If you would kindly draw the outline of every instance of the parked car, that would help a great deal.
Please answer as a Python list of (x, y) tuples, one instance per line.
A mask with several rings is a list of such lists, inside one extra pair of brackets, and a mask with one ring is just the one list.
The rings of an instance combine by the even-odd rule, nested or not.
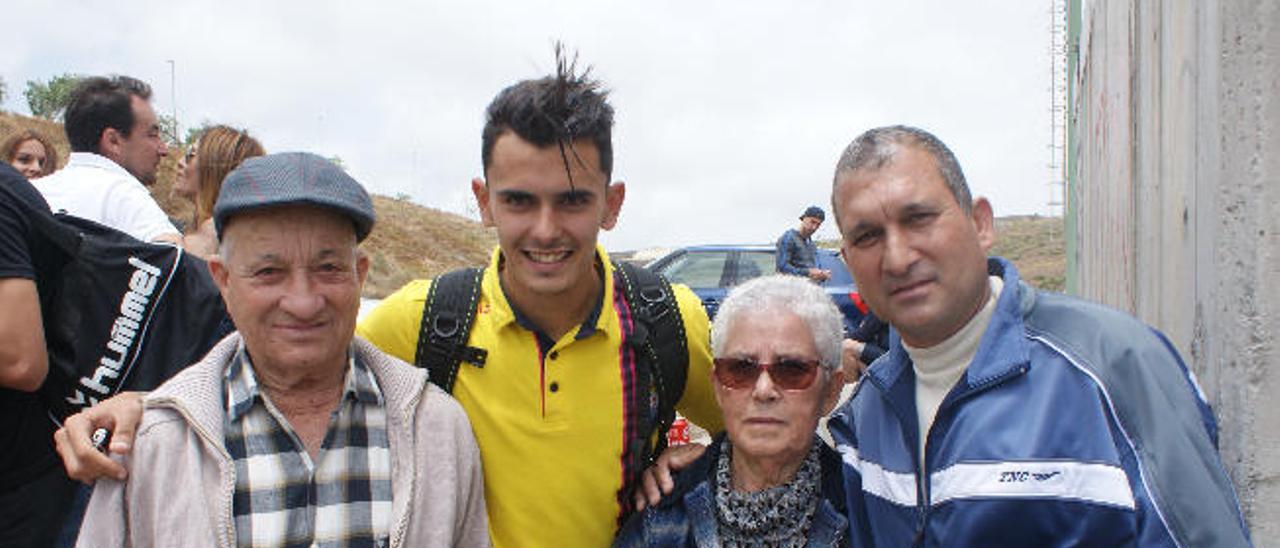
[[(771, 245), (706, 245), (681, 248), (649, 263), (645, 266), (665, 276), (671, 281), (689, 286), (701, 300), (709, 316), (714, 318), (720, 304), (730, 288), (758, 276), (776, 273), (775, 247)], [(837, 251), (819, 248), (817, 255), (817, 267), (831, 271), (831, 278), (821, 284), (845, 317), (845, 334), (850, 333), (862, 319), (863, 314), (855, 304), (853, 298), (856, 287)]]

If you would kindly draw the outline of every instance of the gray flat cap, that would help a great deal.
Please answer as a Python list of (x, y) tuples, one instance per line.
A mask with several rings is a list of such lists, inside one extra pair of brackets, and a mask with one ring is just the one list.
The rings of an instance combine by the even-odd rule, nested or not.
[(370, 197), (361, 185), (331, 161), (315, 154), (302, 152), (287, 152), (246, 159), (224, 179), (213, 213), (216, 232), (221, 238), (229, 217), (248, 210), (287, 205), (314, 205), (331, 209), (350, 218), (355, 226), (357, 241), (362, 241), (370, 232), (375, 222), (375, 215)]

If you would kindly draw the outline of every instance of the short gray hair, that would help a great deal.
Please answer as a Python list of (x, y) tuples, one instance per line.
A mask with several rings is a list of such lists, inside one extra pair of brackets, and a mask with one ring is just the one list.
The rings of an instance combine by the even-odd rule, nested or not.
[(837, 164), (833, 178), (833, 212), (837, 211), (839, 205), (834, 201), (835, 188), (842, 174), (863, 170), (878, 170), (890, 164), (900, 146), (914, 146), (932, 156), (942, 177), (961, 208), (967, 214), (972, 212), (972, 197), (962, 170), (952, 151), (938, 138), (925, 130), (905, 125), (896, 125), (871, 129), (858, 136), (846, 147)]
[(843, 322), (842, 315), (822, 288), (802, 277), (787, 275), (771, 275), (753, 279), (732, 289), (720, 306), (712, 326), (712, 350), (715, 357), (723, 357), (727, 335), (738, 320), (745, 315), (767, 314), (775, 316), (781, 313), (794, 314), (804, 322), (812, 336), (822, 365), (829, 370), (839, 369), (841, 362), (841, 347), (843, 335)]

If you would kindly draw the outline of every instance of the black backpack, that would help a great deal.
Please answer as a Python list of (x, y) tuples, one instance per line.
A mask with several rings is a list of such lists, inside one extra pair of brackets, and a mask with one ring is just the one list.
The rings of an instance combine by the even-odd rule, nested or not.
[(144, 243), (118, 230), (75, 216), (32, 211), (30, 227), (64, 256), (59, 265), (37, 275), (50, 372), (39, 392), (52, 418), (57, 422), (122, 390), (151, 390), (199, 359), (222, 337), (234, 330), (219, 293), (210, 276), (205, 262), (175, 245)]
[[(637, 358), (637, 377), (634, 391), (624, 395), (624, 404), (629, 413), (642, 419), (640, 425), (625, 446), (630, 448), (627, 457), (635, 474), (626, 480), (617, 497), (622, 508), (630, 508), (631, 494), (636, 487), (638, 476), (666, 447), (666, 434), (674, 420), (676, 405), (684, 391), (689, 357), (683, 321), (671, 287), (665, 278), (642, 267), (615, 261), (614, 269), (621, 281), (620, 288), (633, 316), (633, 332), (628, 340)], [(488, 351), (466, 345), (478, 306), (483, 269), (468, 268), (449, 272), (436, 278), (431, 285), (426, 299), (414, 363), (429, 370), (429, 380), (447, 392), (451, 391), (462, 361), (483, 368)]]

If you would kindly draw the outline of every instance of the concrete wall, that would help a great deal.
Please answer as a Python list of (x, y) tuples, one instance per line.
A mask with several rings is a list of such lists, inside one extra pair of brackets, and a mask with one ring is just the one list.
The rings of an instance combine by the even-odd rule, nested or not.
[(1167, 332), (1197, 374), (1217, 414), (1221, 430), (1221, 451), (1258, 545), (1274, 545), (1280, 537), (1280, 355), (1275, 337), (1280, 330), (1280, 0), (1202, 0), (1198, 1), (1074, 0), (1070, 34), (1077, 38), (1069, 120), (1070, 209), (1074, 228), (1069, 285), (1082, 296), (1127, 310)]

